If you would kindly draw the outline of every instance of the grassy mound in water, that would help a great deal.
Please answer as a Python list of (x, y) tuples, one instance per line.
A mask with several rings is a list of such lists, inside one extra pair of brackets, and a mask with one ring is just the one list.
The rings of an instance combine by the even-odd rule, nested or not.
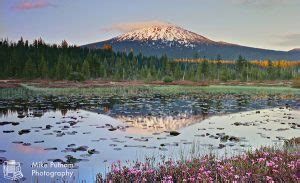
[[(254, 151), (248, 152), (243, 155), (221, 159), (216, 158), (215, 156), (209, 155), (199, 158), (188, 160), (175, 161), (171, 159), (155, 164), (148, 161), (144, 162), (135, 162), (133, 166), (127, 166), (123, 165), (119, 162), (111, 165), (111, 172), (109, 172), (104, 180), (99, 173), (97, 176), (97, 182), (162, 182), (269, 182), (300, 182), (300, 165), (299, 142), (299, 138), (287, 142), (283, 149), (267, 148), (262, 148)], [(291, 148), (291, 143), (294, 146)]]
[(228, 86), (222, 85), (200, 86), (165, 85), (135, 86), (120, 86), (98, 87), (79, 88), (73, 87), (59, 88), (55, 88), (39, 87), (32, 85), (25, 84), (21, 84), (19, 90), (13, 89), (0, 89), (0, 97), (5, 97), (18, 96), (21, 94), (50, 95), (85, 95), (83, 96), (92, 95), (109, 95), (113, 94), (118, 95), (134, 96), (138, 94), (189, 94), (194, 93), (199, 94), (203, 93), (224, 94), (273, 94), (296, 95), (300, 95), (300, 90), (297, 88), (286, 87), (276, 86), (269, 87), (263, 86)]

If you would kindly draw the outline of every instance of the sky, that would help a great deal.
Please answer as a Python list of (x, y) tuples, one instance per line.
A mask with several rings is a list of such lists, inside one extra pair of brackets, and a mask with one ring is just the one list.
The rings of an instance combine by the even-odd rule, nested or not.
[(21, 36), (25, 39), (31, 40), (41, 37), (48, 43), (59, 43), (63, 40), (67, 40), (71, 44), (81, 45), (85, 44), (109, 39), (122, 33), (139, 28), (145, 25), (157, 24), (166, 22), (174, 24), (199, 34), (216, 41), (223, 41), (247, 46), (278, 50), (290, 50), (294, 48), (300, 48), (300, 0), (0, 0), (0, 38), (7, 38), (11, 40), (18, 40)]

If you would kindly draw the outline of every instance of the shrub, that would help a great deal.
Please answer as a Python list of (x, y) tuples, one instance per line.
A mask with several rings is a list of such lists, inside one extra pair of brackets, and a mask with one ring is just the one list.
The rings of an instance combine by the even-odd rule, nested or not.
[(83, 74), (78, 72), (73, 72), (68, 76), (68, 80), (75, 81), (79, 81), (80, 82), (85, 80), (85, 78)]
[(169, 83), (173, 82), (173, 79), (169, 76), (167, 76), (163, 78), (163, 82), (165, 83)]
[(296, 88), (300, 88), (300, 77), (299, 77), (297, 78), (296, 78), (293, 80), (292, 87)]

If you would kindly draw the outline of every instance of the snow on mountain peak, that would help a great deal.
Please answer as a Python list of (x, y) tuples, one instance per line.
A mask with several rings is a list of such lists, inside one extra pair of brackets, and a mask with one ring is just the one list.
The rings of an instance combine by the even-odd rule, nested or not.
[(121, 35), (117, 37), (116, 38), (117, 41), (152, 41), (173, 42), (177, 42), (183, 45), (188, 46), (193, 46), (194, 44), (201, 43), (205, 43), (214, 42), (202, 36), (174, 25), (168, 24), (165, 25), (156, 25), (149, 27), (147, 27), (129, 32)]

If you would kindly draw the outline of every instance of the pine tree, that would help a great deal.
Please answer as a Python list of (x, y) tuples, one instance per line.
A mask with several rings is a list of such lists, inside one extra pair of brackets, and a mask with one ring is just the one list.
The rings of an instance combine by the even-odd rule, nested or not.
[(180, 79), (182, 74), (181, 75), (181, 70), (180, 65), (181, 64), (177, 63), (175, 69), (174, 77), (177, 81), (178, 80)]
[(33, 62), (31, 58), (29, 57), (27, 61), (26, 62), (26, 63), (24, 67), (23, 74), (25, 78), (30, 79), (34, 78), (35, 76), (36, 70)]
[(81, 71), (84, 76), (88, 79), (90, 78), (90, 68), (88, 60), (84, 60), (84, 61), (82, 65), (82, 70)]
[(201, 70), (202, 76), (202, 80), (205, 80), (208, 72), (208, 61), (205, 59), (204, 59), (201, 64)]
[(268, 60), (268, 64), (267, 69), (268, 77), (271, 81), (273, 79), (273, 75), (274, 69), (273, 64), (271, 60)]
[(39, 76), (43, 78), (47, 78), (48, 76), (48, 65), (46, 61), (44, 56), (43, 55), (39, 64)]
[(217, 78), (219, 81), (220, 77), (220, 72), (221, 64), (221, 60), (222, 60), (220, 55), (218, 55), (217, 58)]
[(66, 63), (67, 61), (65, 56), (61, 54), (60, 56), (59, 54), (57, 65), (56, 63), (55, 69), (56, 73), (55, 71), (55, 78), (58, 79), (65, 79), (67, 78), (66, 67)]

